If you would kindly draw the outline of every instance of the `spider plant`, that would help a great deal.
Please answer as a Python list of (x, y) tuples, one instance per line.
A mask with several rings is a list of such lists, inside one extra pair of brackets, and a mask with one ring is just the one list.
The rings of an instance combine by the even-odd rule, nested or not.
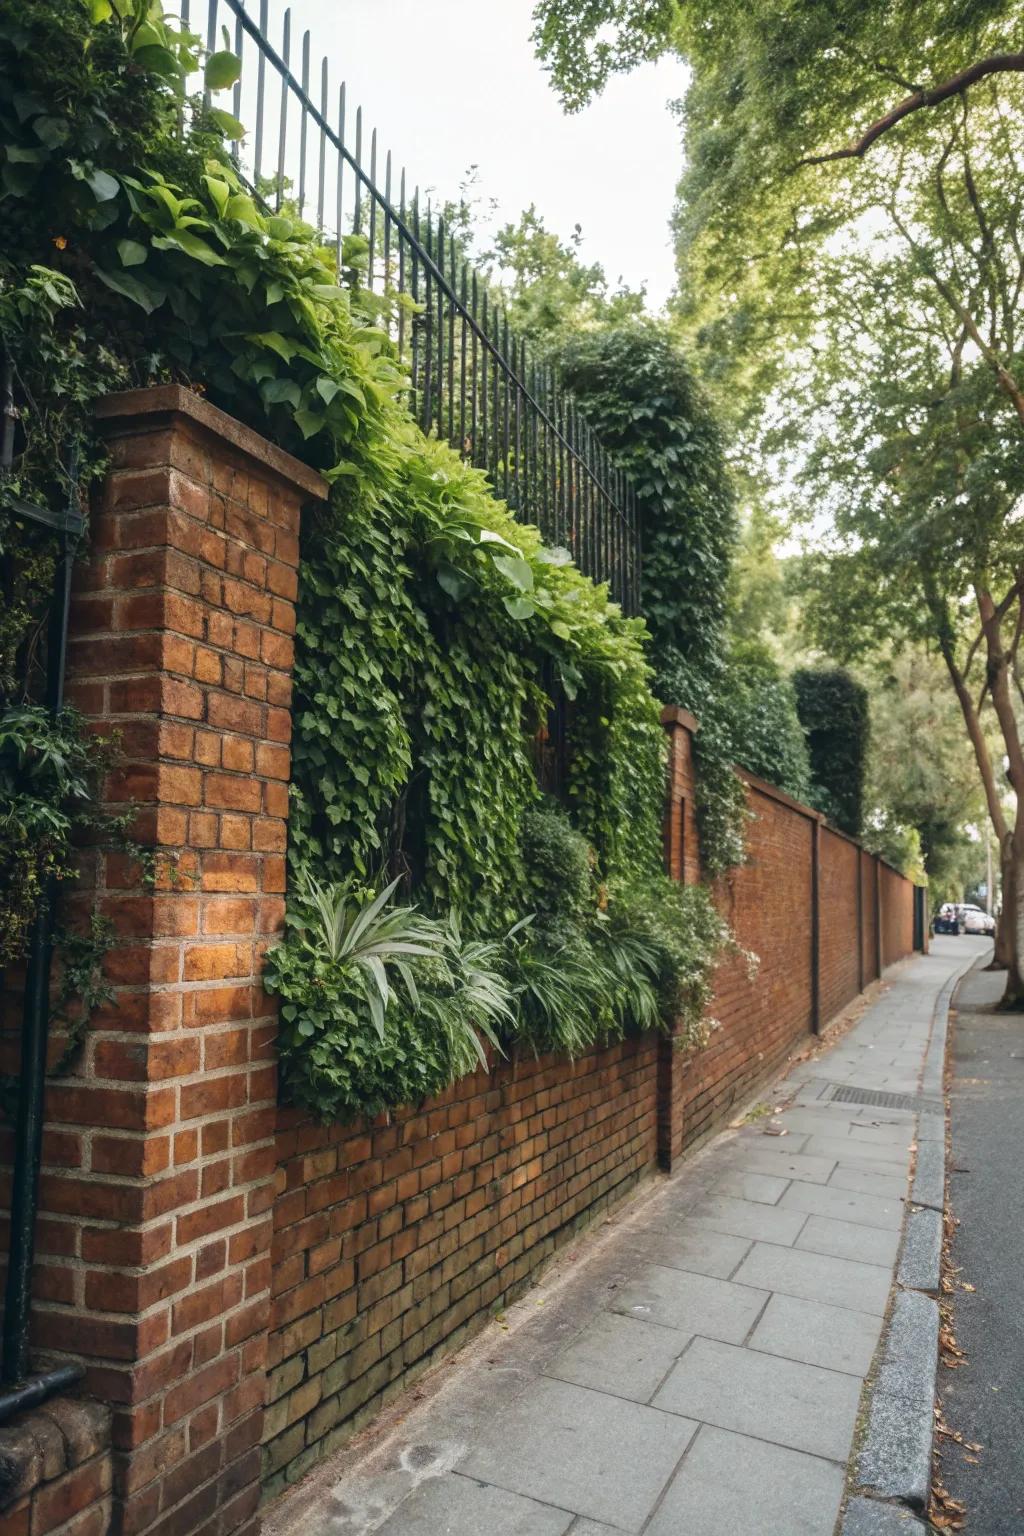
[(288, 923), (310, 955), (339, 969), (351, 969), (360, 979), (374, 1027), (382, 1041), (385, 1033), (385, 1016), (393, 991), (389, 970), (392, 966), (404, 982), (414, 1009), (419, 1001), (410, 957), (429, 960), (443, 957), (446, 936), (442, 927), (408, 906), (387, 906), (400, 882), (396, 879), (369, 900), (346, 883), (322, 884), (307, 873), (297, 891)]

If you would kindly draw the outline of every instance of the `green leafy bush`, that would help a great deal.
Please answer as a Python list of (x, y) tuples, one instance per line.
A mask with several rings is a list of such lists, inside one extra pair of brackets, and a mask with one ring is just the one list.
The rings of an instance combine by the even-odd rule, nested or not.
[[(601, 881), (653, 877), (659, 865), (665, 744), (645, 648), (647, 630), (511, 514), (483, 475), (415, 426), (406, 409), (407, 378), (379, 321), (382, 301), (360, 288), (356, 245), (344, 284), (314, 230), (286, 210), (271, 215), (238, 179), (224, 141), (240, 127), (197, 100), (181, 113), (182, 76), (200, 56), (199, 40), (138, 0), (87, 10), (75, 0), (43, 0), (29, 11), (0, 0), (0, 116), (8, 147), (2, 168), (8, 222), (0, 284), (18, 285), (43, 258), (73, 283), (81, 306), (52, 320), (90, 365), (103, 358), (111, 382), (182, 379), (323, 473), (331, 483), (330, 505), (302, 528), (287, 936), (268, 959), (267, 982), (282, 997), (281, 1080), (291, 1098), (326, 1118), (344, 1118), (437, 1093), (505, 1035), (568, 1050), (653, 1022), (668, 991), (648, 940), (621, 915), (603, 915)], [(576, 701), (568, 796), (576, 867), (556, 871), (561, 897), (543, 874), (530, 739), (547, 709), (542, 677), (553, 676)], [(101, 369), (89, 374), (63, 427), (84, 436)], [(16, 360), (26, 391), (46, 402), (47, 380), (26, 345)], [(30, 423), (21, 462), (38, 468), (51, 444), (38, 414)], [(562, 1009), (552, 1007), (556, 974), (580, 983)], [(159, 57), (140, 44), (145, 15), (160, 29)], [(207, 61), (211, 90), (230, 79), (230, 60)], [(420, 907), (387, 905), (398, 882)], [(663, 465), (684, 451), (685, 432), (667, 446)], [(571, 911), (558, 906), (570, 881), (578, 881)], [(726, 530), (707, 523), (710, 552)]]
[(863, 804), (870, 723), (868, 693), (844, 668), (798, 670), (792, 675), (799, 717), (807, 737), (811, 776), (818, 806), (838, 828), (857, 837), (863, 826)]
[(751, 640), (734, 642), (730, 650), (726, 674), (725, 706), (737, 764), (798, 798), (806, 800), (811, 792), (807, 742), (797, 709), (794, 686), (763, 643)]

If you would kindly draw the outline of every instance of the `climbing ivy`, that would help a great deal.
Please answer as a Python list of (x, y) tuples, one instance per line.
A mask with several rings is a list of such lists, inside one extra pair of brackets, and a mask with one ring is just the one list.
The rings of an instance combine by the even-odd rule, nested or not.
[[(282, 1073), (296, 1099), (327, 1116), (370, 1110), (437, 1088), (467, 1068), (468, 1010), (487, 998), (514, 1038), (524, 992), (522, 923), (530, 897), (521, 828), (538, 795), (530, 742), (549, 705), (540, 680), (552, 677), (576, 702), (568, 801), (600, 882), (643, 882), (648, 905), (659, 888), (664, 749), (642, 621), (625, 619), (608, 595), (510, 514), (481, 473), (416, 428), (406, 409), (407, 378), (380, 323), (380, 302), (359, 288), (360, 242), (346, 243), (347, 280), (338, 284), (333, 255), (291, 210), (269, 214), (235, 172), (224, 139), (242, 131), (222, 110), (182, 100), (184, 77), (203, 60), (198, 37), (170, 24), (148, 0), (112, 0), (88, 10), (76, 0), (44, 0), (29, 13), (0, 0), (0, 72), (4, 186), (12, 236), (0, 267), (0, 294), (42, 265), (69, 286), (83, 356), (110, 359), (116, 381), (183, 380), (323, 473), (331, 484), (330, 503), (303, 527), (297, 644), (293, 804), (288, 855), (292, 928), (267, 974), (282, 997)], [(596, 884), (588, 934), (613, 984), (606, 1007), (595, 990), (586, 1042), (669, 1017), (661, 998), (697, 997), (722, 935), (710, 923), (694, 923), (694, 942), (652, 960), (631, 930), (630, 903)], [(352, 911), (388, 878), (412, 894), (427, 922), (448, 924), (442, 950), (417, 958), (412, 986), (384, 988), (382, 1029), (365, 1013), (373, 998), (342, 956), (320, 949), (297, 914), (300, 894), (320, 882), (331, 911)], [(548, 934), (529, 954), (556, 969), (569, 935)], [(212, 91), (234, 80), (229, 55), (205, 60)], [(20, 380), (46, 393), (26, 351), (17, 356)], [(85, 437), (93, 392), (82, 391), (75, 427)], [(537, 1048), (575, 1043), (555, 1033), (530, 1036)], [(30, 432), (25, 464), (47, 446)], [(144, 41), (147, 16), (159, 30), (159, 45)]]

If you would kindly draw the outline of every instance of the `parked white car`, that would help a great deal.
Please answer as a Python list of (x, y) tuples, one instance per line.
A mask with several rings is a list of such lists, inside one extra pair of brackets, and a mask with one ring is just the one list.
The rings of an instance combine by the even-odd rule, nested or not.
[(962, 916), (964, 931), (969, 934), (974, 934), (994, 936), (997, 927), (995, 918), (974, 904), (964, 904), (959, 909)]

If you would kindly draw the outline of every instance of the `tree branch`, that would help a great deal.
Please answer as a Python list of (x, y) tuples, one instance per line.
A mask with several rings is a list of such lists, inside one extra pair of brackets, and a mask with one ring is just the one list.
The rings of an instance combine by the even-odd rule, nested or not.
[(914, 92), (873, 123), (859, 139), (842, 148), (821, 155), (805, 157), (799, 165), (816, 165), (854, 158), (861, 158), (872, 145), (911, 113), (933, 107), (964, 92), (972, 85), (989, 75), (1005, 72), (1024, 72), (1024, 53), (996, 54), (978, 61), (937, 86)]

